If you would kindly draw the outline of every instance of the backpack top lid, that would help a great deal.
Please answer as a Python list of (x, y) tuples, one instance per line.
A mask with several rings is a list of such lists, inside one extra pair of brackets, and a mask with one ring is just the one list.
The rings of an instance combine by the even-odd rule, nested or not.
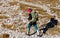
[(31, 11), (32, 13), (32, 9), (29, 8), (27, 11), (30, 15)]

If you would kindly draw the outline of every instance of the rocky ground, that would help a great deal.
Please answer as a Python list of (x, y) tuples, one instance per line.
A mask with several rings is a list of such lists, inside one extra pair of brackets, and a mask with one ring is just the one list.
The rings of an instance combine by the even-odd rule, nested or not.
[[(0, 38), (60, 38), (60, 0), (0, 0)], [(56, 18), (58, 21), (58, 25), (53, 28), (49, 29), (46, 33), (46, 34), (41, 37), (39, 37), (35, 34), (31, 36), (29, 36), (25, 34), (27, 31), (27, 23), (28, 25), (27, 17), (29, 16), (24, 14), (24, 9), (25, 11), (28, 7), (33, 8), (31, 9), (37, 10), (38, 15), (39, 19), (38, 23), (37, 21), (38, 28), (42, 28), (43, 23), (44, 24), (46, 24), (51, 20), (49, 19), (55, 16), (56, 16)], [(31, 33), (35, 31), (33, 27), (31, 29)]]

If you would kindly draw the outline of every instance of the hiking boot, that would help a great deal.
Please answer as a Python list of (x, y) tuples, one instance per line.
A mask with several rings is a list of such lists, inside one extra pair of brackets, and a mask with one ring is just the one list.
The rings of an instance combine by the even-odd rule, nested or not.
[(39, 30), (37, 30), (37, 35), (39, 35)]
[(43, 30), (40, 30), (39, 35), (36, 36), (42, 37), (43, 33)]
[(30, 36), (30, 32), (27, 32), (26, 35)]
[(42, 37), (43, 34), (39, 35), (36, 36)]

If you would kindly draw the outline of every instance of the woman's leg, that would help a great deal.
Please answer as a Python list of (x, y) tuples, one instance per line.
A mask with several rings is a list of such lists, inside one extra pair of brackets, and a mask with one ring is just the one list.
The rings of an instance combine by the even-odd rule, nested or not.
[(37, 35), (39, 35), (39, 30), (36, 24), (34, 24), (34, 27), (37, 32)]
[(28, 27), (28, 33), (30, 33), (31, 24), (29, 22)]
[(34, 27), (37, 32), (38, 28), (36, 24), (34, 24)]

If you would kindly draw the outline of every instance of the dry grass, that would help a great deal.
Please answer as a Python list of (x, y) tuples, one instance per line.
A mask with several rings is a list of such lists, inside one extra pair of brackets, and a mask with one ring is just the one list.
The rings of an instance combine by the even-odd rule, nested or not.
[(3, 33), (1, 38), (9, 38), (9, 34), (4, 33), (4, 35)]
[(16, 30), (16, 28), (15, 24), (4, 24), (3, 22), (2, 27), (5, 28), (13, 30)]
[(0, 19), (5, 18), (5, 19), (10, 18), (4, 14), (0, 14)]
[(27, 2), (37, 3), (41, 4), (45, 4), (45, 5), (49, 4), (54, 7), (58, 4), (60, 4), (60, 1), (58, 0), (24, 0)]
[(60, 28), (54, 27), (55, 28), (50, 28), (47, 32), (48, 35), (50, 32), (51, 35), (55, 35), (60, 33), (59, 30), (60, 32), (59, 28), (60, 30)]
[(18, 2), (16, 1), (12, 1), (14, 2), (9, 2), (9, 3), (11, 6), (16, 5), (17, 5)]
[[(53, 16), (47, 14), (45, 9), (44, 11), (42, 8), (38, 8), (39, 7), (32, 6), (21, 4), (20, 5), (20, 10), (27, 10), (28, 7), (31, 7), (32, 9), (36, 8), (35, 10), (39, 11), (39, 14), (46, 15), (46, 16), (42, 17), (44, 16), (39, 16), (39, 18), (46, 18), (47, 17), (47, 19), (45, 20), (52, 18)], [(60, 26), (60, 23), (57, 23), (59, 24), (55, 27), (50, 29), (46, 32), (46, 34), (50, 34), (49, 33), (53, 35), (60, 33), (60, 29), (59, 31), (60, 28), (57, 27)], [(59, 1), (57, 0), (58, 1), (54, 0), (56, 1), (52, 0), (44, 0), (46, 1), (42, 0), (38, 0), (42, 2), (42, 4), (48, 4), (48, 3), (52, 4), (51, 7), (53, 5), (54, 7), (56, 3), (54, 2), (58, 2), (59, 4)], [(16, 30), (16, 25), (14, 23), (10, 25), (8, 24), (3, 24), (2, 27), (5, 28), (13, 30)], [(27, 27), (25, 26), (26, 25), (21, 23), (21, 25), (23, 25), (21, 28), (17, 29), (19, 32), (27, 32)], [(51, 8), (52, 11), (57, 12), (58, 16), (59, 18), (60, 16), (60, 8), (59, 10), (57, 9)], [(15, 1), (13, 2), (8, 3), (12, 6), (13, 5), (17, 5), (18, 2)], [(34, 0), (25, 0), (28, 2), (32, 2), (30, 1), (35, 2), (35, 0)], [(31, 29), (32, 33), (33, 32), (35, 31), (33, 26)], [(0, 16), (0, 18), (8, 18), (5, 16)], [(41, 27), (37, 26), (40, 28), (43, 28)], [(37, 2), (39, 1), (37, 0), (36, 0)], [(46, 23), (45, 21), (44, 23)], [(16, 13), (15, 12), (15, 14), (16, 14)], [(21, 22), (21, 21), (20, 20), (20, 22)]]
[(58, 18), (60, 18), (60, 9), (52, 8), (51, 7), (51, 11), (52, 11), (58, 15)]

